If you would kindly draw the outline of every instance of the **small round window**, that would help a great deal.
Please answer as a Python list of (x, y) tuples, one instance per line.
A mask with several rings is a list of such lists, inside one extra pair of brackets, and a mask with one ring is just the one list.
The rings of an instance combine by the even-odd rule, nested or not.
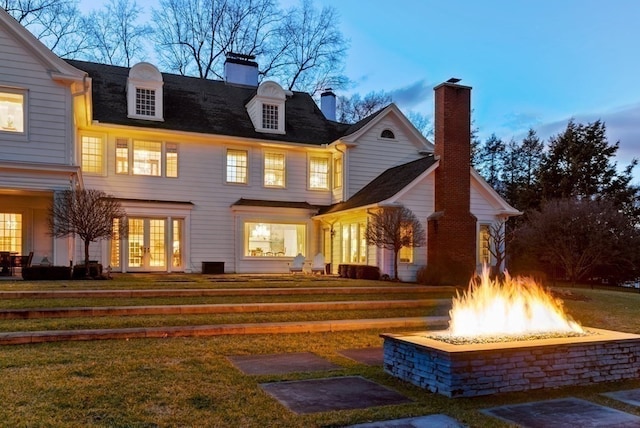
[(395, 139), (395, 135), (394, 134), (391, 130), (387, 129), (384, 129), (381, 134), (381, 138), (391, 139)]

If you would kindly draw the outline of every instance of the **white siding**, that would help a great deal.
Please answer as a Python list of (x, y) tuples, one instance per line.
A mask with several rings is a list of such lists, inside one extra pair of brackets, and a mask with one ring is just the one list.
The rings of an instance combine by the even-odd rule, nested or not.
[[(405, 133), (405, 128), (394, 115), (390, 114), (357, 139), (357, 147), (350, 149), (347, 157), (348, 163), (345, 167), (345, 172), (348, 168), (348, 179), (346, 199), (352, 196), (386, 169), (406, 163), (421, 157), (418, 146), (412, 141), (413, 137)], [(395, 135), (395, 139), (380, 138), (380, 134), (385, 129), (391, 129)]]
[(25, 90), (27, 107), (26, 135), (2, 132), (0, 139), (0, 160), (63, 164), (71, 164), (72, 148), (71, 128), (72, 124), (72, 102), (69, 88), (55, 83), (41, 63), (28, 50), (18, 43), (0, 28), (0, 87), (10, 87)]

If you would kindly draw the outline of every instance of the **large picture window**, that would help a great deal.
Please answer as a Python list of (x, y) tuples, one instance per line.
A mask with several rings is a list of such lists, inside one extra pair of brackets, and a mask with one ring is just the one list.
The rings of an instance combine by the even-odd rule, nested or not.
[(252, 257), (281, 257), (279, 256), (294, 257), (300, 253), (305, 255), (306, 251), (306, 224), (272, 223), (261, 223), (247, 222), (244, 229), (245, 241), (245, 256)]
[(25, 116), (25, 99), (24, 94), (20, 93), (8, 92), (0, 90), (0, 131), (22, 133), (26, 130), (24, 128)]

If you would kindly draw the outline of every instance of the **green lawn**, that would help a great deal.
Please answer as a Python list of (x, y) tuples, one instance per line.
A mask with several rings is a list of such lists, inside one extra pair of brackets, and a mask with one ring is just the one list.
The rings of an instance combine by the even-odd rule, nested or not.
[[(640, 380), (552, 390), (534, 391), (468, 399), (450, 399), (430, 393), (387, 375), (378, 367), (369, 367), (341, 356), (338, 351), (342, 349), (381, 346), (380, 330), (332, 333), (237, 336), (229, 337), (148, 339), (50, 343), (0, 347), (0, 426), (103, 427), (316, 427), (341, 426), (372, 421), (439, 413), (445, 413), (472, 427), (503, 427), (508, 425), (479, 413), (480, 409), (505, 404), (572, 396), (585, 399), (639, 415), (640, 409), (605, 398), (599, 393), (640, 387)], [(343, 375), (359, 375), (394, 389), (415, 401), (410, 404), (306, 415), (297, 415), (287, 410), (260, 389), (258, 383)], [(569, 313), (586, 326), (640, 333), (640, 294), (609, 290), (571, 289), (573, 293), (589, 300), (566, 300), (565, 305)], [(313, 352), (341, 366), (337, 371), (271, 376), (247, 376), (232, 366), (226, 356), (267, 353), (300, 352)], [(151, 276), (154, 281), (128, 280), (85, 282), (91, 288), (135, 288), (176, 287)], [(273, 281), (233, 282), (234, 287), (274, 287)], [(19, 283), (12, 285), (0, 282), (0, 289), (39, 289), (38, 283)], [(340, 311), (285, 315), (306, 316), (321, 319), (334, 319)], [(200, 275), (187, 276), (189, 288), (211, 284)], [(274, 321), (284, 314), (253, 314), (254, 320)], [(78, 319), (64, 320), (33, 320), (63, 323), (58, 328), (71, 328)], [(344, 285), (391, 285), (387, 283), (363, 281), (346, 281)], [(79, 288), (75, 282), (65, 286), (49, 283), (47, 287), (66, 289)], [(398, 316), (394, 311), (376, 311), (377, 317)], [(153, 316), (139, 322), (175, 322), (171, 319), (157, 319)], [(2, 326), (3, 330), (21, 325), (15, 321)], [(31, 301), (34, 307), (44, 303), (39, 299)], [(296, 286), (292, 281), (283, 281), (284, 286)], [(79, 319), (83, 323), (104, 321)], [(369, 314), (347, 313), (349, 317)], [(227, 284), (213, 286), (229, 289)], [(422, 293), (415, 298), (429, 298)], [(308, 281), (314, 286), (321, 281)], [(334, 286), (335, 281), (324, 284)]]

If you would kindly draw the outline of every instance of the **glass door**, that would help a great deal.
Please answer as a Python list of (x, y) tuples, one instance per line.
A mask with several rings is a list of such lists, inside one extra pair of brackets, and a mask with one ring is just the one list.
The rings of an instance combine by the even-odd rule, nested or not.
[(166, 219), (141, 218), (129, 218), (128, 253), (127, 268), (131, 271), (162, 271), (167, 270), (166, 229)]

